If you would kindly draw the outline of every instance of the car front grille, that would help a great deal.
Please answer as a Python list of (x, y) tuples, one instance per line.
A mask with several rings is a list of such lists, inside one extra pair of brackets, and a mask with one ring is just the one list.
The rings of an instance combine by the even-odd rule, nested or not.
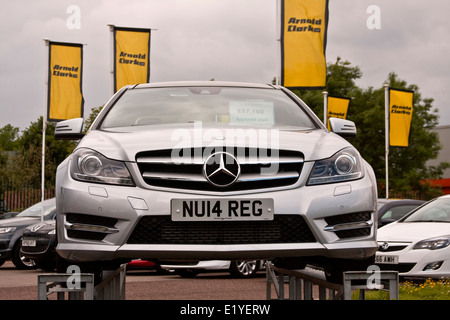
[(408, 246), (406, 245), (390, 245), (386, 248), (380, 245), (378, 251), (383, 252), (391, 252), (400, 251), (406, 248)]
[(141, 218), (127, 242), (129, 244), (256, 244), (279, 243), (299, 243), (316, 242), (315, 238), (303, 218), (297, 215), (276, 215), (273, 221), (225, 221), (173, 222), (169, 216), (145, 216)]
[(397, 264), (377, 264), (378, 267), (383, 271), (396, 271), (400, 273), (406, 273), (412, 270), (416, 264), (414, 263), (401, 263)]
[[(215, 191), (235, 191), (270, 188), (293, 185), (297, 182), (303, 166), (304, 156), (299, 152), (284, 150), (276, 150), (256, 148), (238, 148), (216, 147), (214, 148), (193, 148), (150, 151), (137, 154), (136, 159), (140, 172), (146, 184), (153, 186), (190, 190)], [(222, 151), (233, 155), (237, 160), (241, 169), (239, 177), (235, 183), (225, 187), (220, 187), (209, 183), (203, 172), (206, 159), (212, 154)]]
[(43, 237), (30, 238), (24, 237), (24, 240), (35, 240), (37, 245), (33, 246), (21, 246), (21, 250), (25, 253), (43, 253), (47, 251), (49, 247), (51, 242), (49, 238)]

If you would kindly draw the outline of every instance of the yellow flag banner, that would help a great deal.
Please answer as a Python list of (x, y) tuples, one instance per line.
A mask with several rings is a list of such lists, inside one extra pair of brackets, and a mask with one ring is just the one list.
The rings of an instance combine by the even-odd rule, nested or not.
[(389, 136), (390, 146), (408, 147), (409, 143), (410, 129), (413, 111), (413, 91), (395, 89), (389, 88)]
[(83, 47), (82, 44), (55, 42), (49, 41), (49, 59), (48, 82), (47, 117), (47, 121), (57, 121), (83, 117), (84, 105), (84, 100), (82, 92)]
[(149, 29), (132, 28), (114, 27), (114, 93), (126, 85), (144, 83), (149, 82), (150, 76), (150, 38), (151, 30)]
[(326, 81), (326, 61), (325, 54), (327, 33), (328, 17), (328, 0), (282, 0), (281, 17), (281, 83), (283, 86), (295, 89), (320, 89), (325, 87)]
[[(330, 117), (346, 119), (349, 106), (351, 99), (349, 98), (344, 97), (340, 97), (328, 96), (327, 99), (327, 119), (332, 118)], [(327, 120), (328, 129), (330, 129), (329, 121)]]

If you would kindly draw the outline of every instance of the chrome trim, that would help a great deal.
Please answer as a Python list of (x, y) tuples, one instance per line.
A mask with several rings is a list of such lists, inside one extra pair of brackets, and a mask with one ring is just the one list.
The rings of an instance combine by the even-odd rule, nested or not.
[(68, 230), (73, 230), (82, 231), (93, 232), (109, 234), (117, 233), (121, 230), (117, 229), (99, 225), (90, 225), (86, 224), (74, 223), (65, 222), (64, 227)]
[(335, 232), (340, 231), (349, 230), (372, 227), (373, 223), (373, 221), (361, 221), (359, 222), (355, 222), (338, 224), (334, 225), (328, 225), (322, 229), (325, 231), (330, 231)]
[[(184, 174), (160, 173), (152, 172), (154, 173), (145, 172), (141, 175), (145, 178), (154, 179), (181, 181), (198, 182), (207, 182), (206, 177), (194, 174)], [(267, 180), (286, 179), (299, 178), (299, 172), (291, 172), (278, 173), (274, 175), (248, 174), (241, 174), (239, 179), (236, 181), (241, 181), (245, 182), (250, 181), (262, 181)]]

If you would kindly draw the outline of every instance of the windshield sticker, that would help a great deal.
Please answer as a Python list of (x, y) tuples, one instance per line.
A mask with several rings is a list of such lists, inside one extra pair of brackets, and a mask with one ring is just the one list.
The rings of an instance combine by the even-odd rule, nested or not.
[(275, 120), (274, 113), (274, 107), (272, 102), (262, 101), (230, 101), (229, 106), (229, 120), (231, 124), (257, 124), (270, 126), (274, 125)]

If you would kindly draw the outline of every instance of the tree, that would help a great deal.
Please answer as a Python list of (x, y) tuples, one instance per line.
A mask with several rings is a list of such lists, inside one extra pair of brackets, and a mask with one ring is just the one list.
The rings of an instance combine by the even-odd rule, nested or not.
[(9, 123), (8, 125), (7, 125), (0, 129), (0, 151), (13, 151), (17, 150), (17, 143), (19, 135), (19, 128), (11, 126)]
[[(17, 151), (14, 155), (10, 156), (7, 167), (7, 174), (3, 174), (3, 178), (23, 184), (36, 185), (40, 185), (41, 181), (42, 153), (42, 129), (43, 119), (41, 116), (36, 122), (32, 122), (30, 126), (22, 132), (22, 134), (17, 140)], [(54, 182), (56, 174), (56, 168), (72, 151), (75, 145), (72, 141), (61, 141), (54, 138), (55, 123), (46, 122), (45, 157), (45, 184), (50, 187), (54, 186)]]
[[(423, 194), (427, 199), (439, 195), (439, 191), (432, 188), (424, 182), (428, 179), (435, 179), (440, 177), (444, 169), (448, 168), (450, 164), (445, 162), (436, 167), (427, 167), (426, 162), (430, 159), (435, 159), (441, 149), (438, 135), (430, 130), (438, 124), (437, 110), (432, 107), (433, 99), (423, 99), (417, 85), (408, 85), (406, 81), (400, 80), (395, 73), (389, 73), (386, 82), (391, 88), (414, 90), (414, 108), (411, 126), (411, 131), (409, 147), (405, 148), (395, 147), (390, 147), (389, 160), (389, 188), (394, 192), (405, 192), (414, 190)], [(370, 87), (366, 89), (359, 88), (355, 81), (362, 76), (360, 69), (339, 58), (334, 64), (328, 64), (326, 90), (329, 95), (348, 97), (352, 98), (348, 112), (348, 119), (354, 121), (358, 129), (358, 136), (350, 141), (359, 150), (361, 154), (373, 167), (379, 184), (379, 195), (383, 197), (386, 191), (382, 188), (386, 185), (385, 162), (385, 112), (384, 89), (382, 85), (377, 89)], [(297, 90), (294, 92), (305, 101), (319, 117), (323, 118), (323, 96), (322, 91), (301, 91)]]
[(92, 108), (90, 115), (85, 119), (84, 124), (84, 132), (87, 132), (90, 127), (104, 106), (98, 106), (100, 107), (96, 107)]

